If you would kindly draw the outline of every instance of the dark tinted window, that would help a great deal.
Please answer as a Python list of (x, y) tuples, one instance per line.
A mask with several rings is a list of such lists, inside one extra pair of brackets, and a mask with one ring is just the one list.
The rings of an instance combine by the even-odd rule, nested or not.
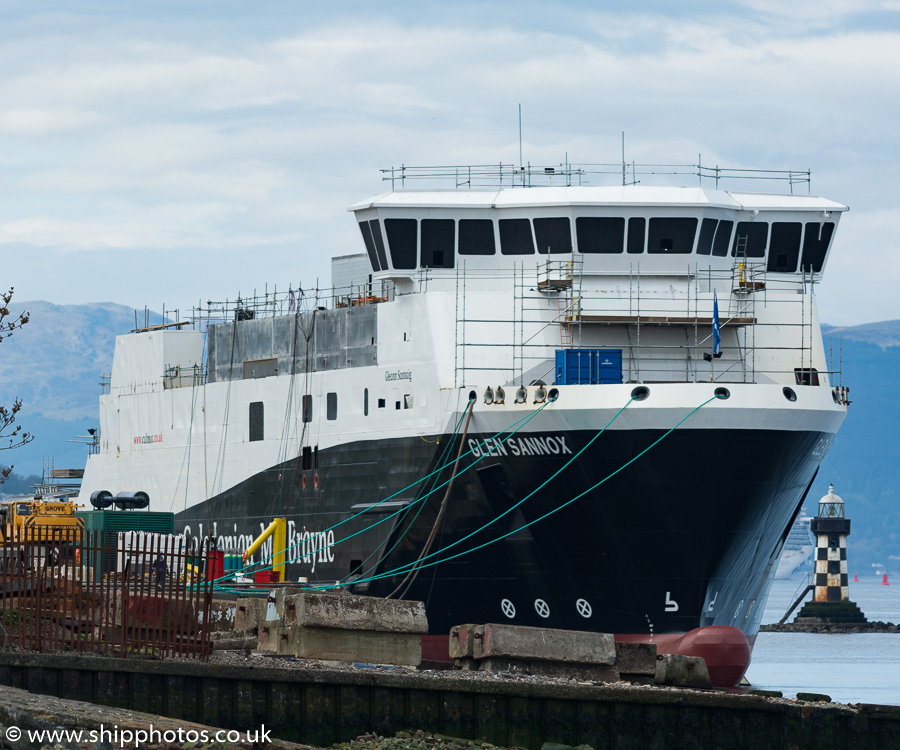
[(417, 252), (417, 222), (413, 219), (385, 219), (385, 225), (392, 262), (394, 269), (412, 269), (416, 268)]
[(778, 272), (793, 272), (797, 270), (802, 230), (802, 225), (798, 222), (774, 222), (772, 228), (767, 267), (767, 271)]
[(759, 258), (765, 256), (768, 233), (768, 224), (764, 222), (738, 222), (732, 247), (732, 256), (747, 258)]
[(387, 270), (388, 266), (385, 249), (384, 242), (379, 220), (371, 220), (369, 223), (377, 255), (382, 268), (382, 270)]
[(712, 244), (718, 222), (716, 219), (706, 218), (702, 221), (697, 248), (697, 254), (702, 255), (711, 255)]
[(459, 224), (459, 255), (495, 255), (495, 242), (493, 221), (489, 219), (460, 219)]
[(551, 254), (570, 253), (572, 249), (571, 225), (569, 218), (534, 218), (534, 230), (538, 252), (544, 254)]
[(697, 218), (651, 218), (649, 223), (648, 252), (660, 254), (687, 254), (692, 253), (697, 224)]
[(363, 238), (372, 269), (377, 272), (381, 270), (381, 268), (376, 254), (374, 242), (369, 224), (367, 221), (359, 222), (359, 227)]
[(264, 439), (264, 406), (263, 402), (251, 402), (249, 405), (249, 441), (260, 441)]
[(368, 416), (369, 408), (369, 394), (368, 389), (364, 389), (364, 416)]
[(817, 222), (806, 223), (801, 264), (801, 270), (817, 272), (821, 272), (825, 258), (834, 230), (834, 223), (830, 222), (821, 223)]
[(729, 220), (720, 220), (717, 227), (713, 243), (713, 255), (723, 257), (727, 255), (729, 243), (734, 222)]
[(622, 253), (624, 249), (624, 230), (625, 222), (623, 218), (613, 217), (578, 217), (576, 221), (576, 231), (579, 251), (583, 253)]
[(302, 400), (302, 422), (312, 422), (312, 395), (303, 395)]
[(644, 252), (645, 218), (630, 218), (628, 224), (627, 252), (631, 254), (637, 254)]
[(326, 395), (326, 416), (327, 420), (336, 420), (337, 416), (337, 394), (334, 392), (328, 392)]
[(534, 242), (529, 219), (500, 219), (499, 224), (501, 251), (503, 255), (519, 255), (534, 254)]
[(454, 268), (455, 222), (451, 219), (423, 219), (421, 223), (421, 266), (435, 268)]

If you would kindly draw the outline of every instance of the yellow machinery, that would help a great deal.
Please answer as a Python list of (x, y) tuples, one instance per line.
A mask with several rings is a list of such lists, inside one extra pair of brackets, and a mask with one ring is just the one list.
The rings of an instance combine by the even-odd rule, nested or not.
[(0, 533), (5, 541), (15, 538), (26, 538), (30, 541), (39, 542), (51, 541), (56, 533), (66, 535), (67, 530), (74, 530), (79, 538), (84, 526), (84, 520), (76, 517), (77, 506), (71, 500), (55, 499), (44, 499), (37, 497), (30, 500), (14, 500), (0, 505)]
[(248, 558), (255, 553), (269, 536), (273, 536), (273, 547), (272, 570), (278, 573), (280, 582), (285, 580), (285, 561), (286, 531), (287, 527), (286, 518), (276, 518), (244, 552), (242, 557), (245, 565)]

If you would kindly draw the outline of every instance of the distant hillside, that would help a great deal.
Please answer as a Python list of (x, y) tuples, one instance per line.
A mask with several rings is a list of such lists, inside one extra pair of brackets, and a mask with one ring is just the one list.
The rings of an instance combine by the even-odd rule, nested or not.
[(894, 320), (849, 327), (834, 327), (826, 325), (821, 326), (824, 334), (836, 340), (840, 339), (857, 342), (874, 344), (884, 349), (891, 347), (900, 346), (900, 320)]

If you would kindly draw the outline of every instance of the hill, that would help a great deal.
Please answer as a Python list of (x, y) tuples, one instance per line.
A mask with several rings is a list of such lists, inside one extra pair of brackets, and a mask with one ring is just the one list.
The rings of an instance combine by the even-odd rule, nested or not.
[[(900, 464), (897, 460), (895, 435), (900, 424), (900, 392), (888, 386), (900, 370), (900, 321), (889, 321), (846, 328), (824, 327), (827, 351), (831, 347), (835, 369), (841, 361), (841, 383), (852, 388), (849, 414), (823, 464), (804, 507), (815, 516), (818, 499), (826, 493), (830, 482), (844, 499), (853, 525), (849, 543), (851, 572), (878, 569), (900, 572)], [(26, 302), (16, 307), (31, 312), (31, 323), (2, 344), (0, 404), (19, 396), (24, 404), (20, 422), (37, 436), (33, 443), (8, 455), (0, 452), (0, 460), (14, 463), (20, 486), (24, 475), (41, 474), (43, 460), (52, 458), (57, 468), (81, 468), (86, 461), (86, 446), (69, 442), (74, 435), (86, 435), (87, 428), (97, 426), (99, 376), (110, 371), (116, 336), (135, 328), (135, 311), (124, 306), (102, 303), (64, 307), (45, 302)]]

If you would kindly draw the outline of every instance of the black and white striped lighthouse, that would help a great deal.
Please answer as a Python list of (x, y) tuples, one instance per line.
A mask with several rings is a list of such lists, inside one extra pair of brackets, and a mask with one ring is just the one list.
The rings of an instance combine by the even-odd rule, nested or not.
[(816, 537), (816, 547), (814, 591), (814, 602), (841, 602), (849, 599), (847, 556), (847, 537), (850, 533), (850, 520), (845, 516), (843, 499), (834, 492), (834, 486), (830, 485), (827, 494), (820, 499), (818, 516), (810, 520), (811, 530)]

